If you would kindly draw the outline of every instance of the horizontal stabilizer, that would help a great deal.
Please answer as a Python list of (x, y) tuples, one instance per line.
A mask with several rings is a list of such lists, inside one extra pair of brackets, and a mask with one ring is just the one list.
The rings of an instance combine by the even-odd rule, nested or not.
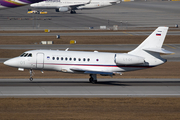
[(145, 48), (142, 50), (149, 51), (159, 53), (168, 54), (172, 54), (173, 52), (166, 50), (162, 48)]

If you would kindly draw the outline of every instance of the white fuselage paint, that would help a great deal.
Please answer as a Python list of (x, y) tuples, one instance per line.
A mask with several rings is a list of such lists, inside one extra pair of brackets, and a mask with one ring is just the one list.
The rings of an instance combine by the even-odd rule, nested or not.
[[(70, 69), (81, 69), (86, 70), (96, 71), (117, 72), (121, 72), (137, 70), (153, 67), (156, 65), (151, 65), (149, 64), (151, 63), (145, 64), (147, 63), (136, 65), (117, 65), (114, 60), (115, 54), (117, 53), (113, 53), (93, 52), (88, 52), (72, 51), (68, 51), (50, 50), (31, 50), (33, 51), (28, 51), (25, 53), (32, 53), (32, 57), (19, 57), (13, 58), (7, 61), (6, 64), (11, 63), (11, 65), (9, 66), (15, 67), (29, 69), (49, 70), (67, 72), (75, 72)], [(160, 62), (156, 63), (157, 66), (158, 65), (164, 63), (164, 60)], [(150, 62), (154, 62), (156, 61), (152, 61)]]

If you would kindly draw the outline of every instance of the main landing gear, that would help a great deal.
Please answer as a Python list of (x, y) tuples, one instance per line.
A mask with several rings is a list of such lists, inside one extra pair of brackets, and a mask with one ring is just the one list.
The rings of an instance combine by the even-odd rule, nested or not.
[(76, 14), (76, 11), (75, 10), (71, 10), (70, 14), (71, 13), (72, 14)]
[(32, 78), (33, 74), (33, 70), (31, 68), (29, 72), (30, 73), (30, 77), (29, 80), (32, 81), (33, 81), (33, 76)]
[(97, 83), (97, 74), (90, 74), (89, 82), (93, 84)]

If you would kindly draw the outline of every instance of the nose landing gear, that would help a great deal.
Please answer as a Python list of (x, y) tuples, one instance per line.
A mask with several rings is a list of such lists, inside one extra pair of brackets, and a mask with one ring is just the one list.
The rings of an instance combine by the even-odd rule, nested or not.
[(30, 77), (29, 80), (32, 81), (33, 81), (33, 77), (32, 77), (34, 74), (33, 70), (31, 68), (29, 72), (30, 73)]

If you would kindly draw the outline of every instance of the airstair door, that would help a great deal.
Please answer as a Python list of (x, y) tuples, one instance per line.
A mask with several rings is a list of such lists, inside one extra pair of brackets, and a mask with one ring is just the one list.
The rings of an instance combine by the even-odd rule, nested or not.
[(37, 53), (36, 60), (36, 67), (39, 69), (43, 69), (44, 67), (44, 54), (42, 53)]

